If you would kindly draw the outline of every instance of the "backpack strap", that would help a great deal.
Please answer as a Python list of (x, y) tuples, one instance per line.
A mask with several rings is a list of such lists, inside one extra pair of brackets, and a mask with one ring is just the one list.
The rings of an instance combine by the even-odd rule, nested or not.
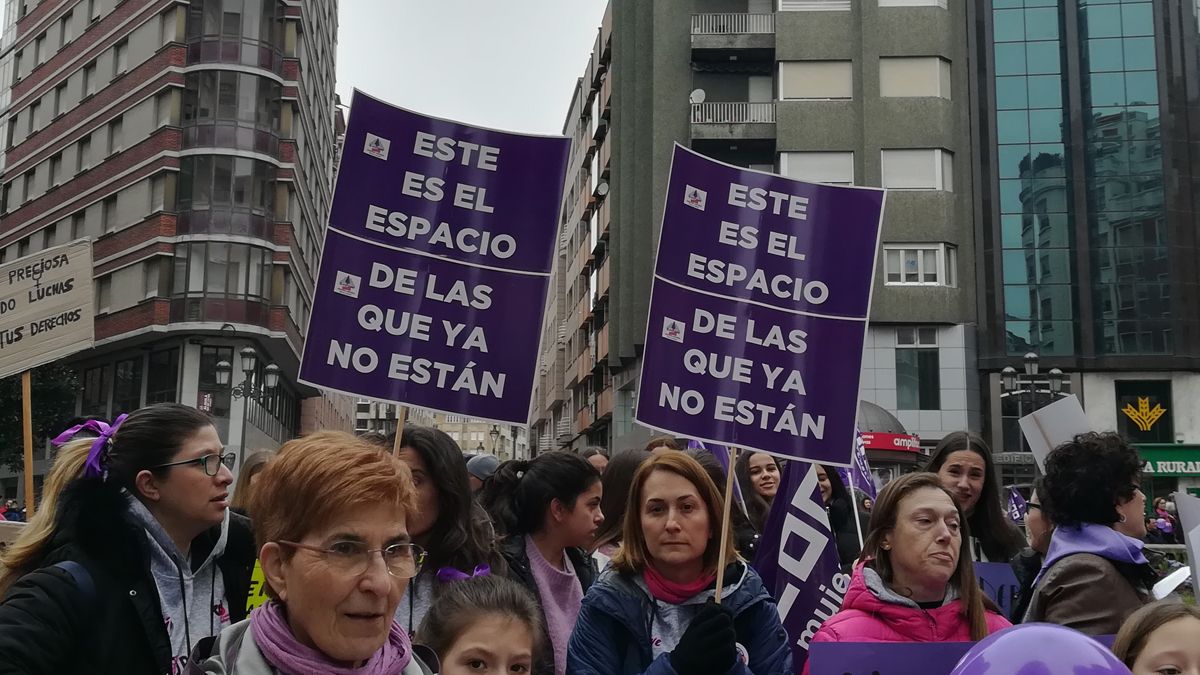
[(82, 594), (86, 604), (89, 606), (94, 605), (97, 597), (96, 589), (91, 575), (85, 567), (79, 563), (74, 561), (63, 561), (52, 566), (61, 569), (71, 576)]

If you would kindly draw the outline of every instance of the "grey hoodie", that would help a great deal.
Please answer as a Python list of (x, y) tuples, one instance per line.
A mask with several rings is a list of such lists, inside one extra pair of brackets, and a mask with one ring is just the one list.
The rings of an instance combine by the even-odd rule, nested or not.
[(172, 649), (172, 673), (181, 673), (194, 645), (203, 638), (219, 634), (231, 621), (224, 586), (223, 576), (217, 565), (217, 560), (224, 552), (228, 536), (229, 514), (226, 510), (218, 539), (206, 559), (193, 569), (193, 565), (181, 552), (159, 522), (138, 499), (127, 493), (130, 513), (134, 521), (142, 527), (147, 536), (151, 575), (157, 589), (161, 608)]
[[(651, 647), (654, 658), (675, 648), (683, 634), (702, 606), (715, 596), (715, 587), (705, 590), (677, 605), (655, 599), (644, 580), (643, 576), (639, 574), (633, 578), (635, 584), (651, 599), (653, 604), (651, 634)], [(727, 596), (732, 594), (742, 585), (748, 574), (748, 565), (740, 565), (741, 575), (735, 580), (726, 577), (724, 586), (723, 595)]]
[[(868, 589), (880, 600), (887, 603), (920, 610), (918, 603), (910, 598), (897, 593), (886, 584), (876, 570), (868, 566), (864, 565), (862, 569), (863, 580)], [(942, 602), (943, 606), (957, 599), (959, 594), (952, 584), (948, 584), (945, 596)]]

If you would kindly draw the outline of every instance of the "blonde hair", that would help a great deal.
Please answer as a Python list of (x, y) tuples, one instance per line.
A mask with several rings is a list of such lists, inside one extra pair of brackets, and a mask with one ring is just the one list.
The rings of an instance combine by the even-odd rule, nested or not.
[(16, 580), (37, 568), (44, 557), (55, 532), (60, 497), (67, 485), (81, 475), (86, 460), (95, 438), (82, 438), (70, 442), (60, 447), (43, 487), (42, 500), (35, 510), (35, 514), (25, 526), (15, 542), (0, 555), (0, 596), (4, 595)]
[[(621, 573), (634, 574), (642, 572), (651, 559), (641, 523), (644, 484), (655, 471), (662, 471), (677, 475), (691, 482), (706, 507), (711, 537), (703, 555), (704, 574), (715, 573), (719, 558), (724, 504), (723, 495), (700, 463), (693, 458), (678, 450), (670, 450), (654, 455), (642, 464), (634, 476), (626, 509), (622, 544), (611, 560), (612, 567)], [(727, 538), (726, 557), (727, 564), (741, 559), (734, 546), (733, 536), (731, 532)]]

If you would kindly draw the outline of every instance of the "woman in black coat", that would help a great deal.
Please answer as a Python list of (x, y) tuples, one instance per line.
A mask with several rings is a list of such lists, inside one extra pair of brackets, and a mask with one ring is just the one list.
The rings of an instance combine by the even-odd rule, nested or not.
[(844, 571), (849, 570), (860, 554), (861, 548), (858, 530), (855, 520), (855, 505), (835, 468), (816, 464), (820, 493), (828, 514), (831, 528), (837, 547), (840, 563)]
[[(32, 522), (3, 558), (4, 572), (0, 579), (0, 674), (44, 675), (78, 673), (137, 675), (180, 672), (193, 643), (244, 617), (255, 548), (248, 520), (228, 512), (228, 487), (233, 479), (210, 417), (194, 409), (174, 404), (160, 404), (135, 411), (119, 426), (93, 425), (99, 437), (76, 440), (61, 447), (47, 484), (44, 501)], [(174, 570), (163, 576), (164, 565)]]

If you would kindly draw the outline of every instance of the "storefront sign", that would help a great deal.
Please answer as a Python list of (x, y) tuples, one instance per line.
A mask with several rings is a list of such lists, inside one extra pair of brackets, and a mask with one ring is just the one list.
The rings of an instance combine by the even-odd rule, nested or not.
[(1171, 395), (1171, 382), (1167, 380), (1146, 380), (1142, 381), (1118, 381), (1114, 383), (1117, 413), (1118, 433), (1135, 443), (1169, 443), (1173, 438), (1174, 431)]
[(1144, 471), (1145, 475), (1158, 477), (1171, 476), (1189, 476), (1200, 477), (1200, 445), (1139, 444), (1135, 446), (1141, 457), (1146, 463)]
[(860, 433), (867, 450), (884, 450), (920, 453), (920, 439), (916, 435), (868, 432)]

